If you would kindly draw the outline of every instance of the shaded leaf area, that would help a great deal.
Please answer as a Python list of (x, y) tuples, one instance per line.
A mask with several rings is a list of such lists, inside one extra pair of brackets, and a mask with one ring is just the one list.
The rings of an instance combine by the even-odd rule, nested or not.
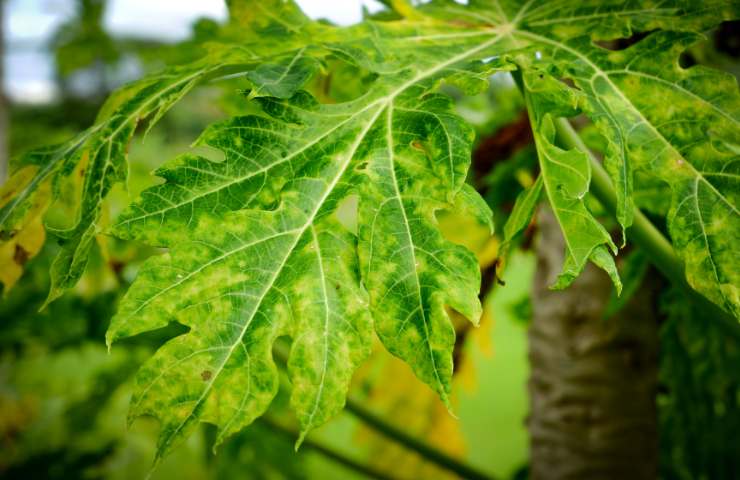
[[(522, 68), (542, 176), (517, 212), (515, 233), (524, 225), (541, 188), (556, 213), (567, 243), (565, 264), (556, 286), (567, 287), (590, 260), (609, 272), (619, 286), (611, 252), (616, 246), (585, 205), (590, 179), (588, 159), (580, 152), (559, 150), (554, 144), (553, 118), (586, 112), (609, 140), (606, 163), (619, 193), (621, 224), (631, 225), (633, 168), (670, 182), (675, 193), (670, 219), (674, 240), (686, 259), (690, 283), (732, 312), (737, 304), (737, 268), (729, 254), (732, 239), (716, 234), (722, 226), (737, 232), (732, 148), (735, 144), (736, 85), (717, 72), (673, 67), (678, 50), (659, 49), (666, 42), (680, 46), (696, 39), (692, 33), (656, 32), (624, 51), (612, 52), (592, 44), (591, 38), (613, 38), (638, 30), (667, 29), (697, 32), (737, 13), (734, 5), (675, 1), (654, 8), (635, 1), (607, 7), (602, 2), (472, 1), (466, 6), (440, 0), (415, 9), (400, 1), (386, 19), (343, 28), (308, 20), (292, 2), (229, 1), (232, 17), (207, 59), (142, 80), (114, 95), (102, 111), (99, 123), (68, 144), (30, 154), (15, 165), (16, 176), (3, 196), (0, 225), (9, 238), (26, 227), (42, 185), (50, 184), (52, 195), (73, 171), (81, 172), (79, 220), (68, 230), (55, 232), (64, 242), (52, 269), (51, 300), (79, 279), (98, 228), (101, 203), (114, 183), (125, 180), (127, 144), (140, 117), (152, 117), (152, 124), (199, 82), (226, 74), (242, 74), (250, 83), (247, 98), (259, 104), (259, 114), (238, 116), (209, 127), (196, 143), (219, 149), (226, 158), (220, 163), (195, 155), (180, 156), (155, 172), (166, 181), (142, 193), (109, 230), (111, 234), (168, 250), (145, 262), (106, 333), (108, 343), (177, 322), (190, 330), (163, 345), (137, 374), (130, 416), (153, 415), (162, 422), (158, 459), (193, 432), (200, 420), (217, 425), (216, 445), (260, 417), (277, 393), (278, 376), (271, 352), (274, 341), (285, 334), (293, 339), (288, 368), (293, 387), (291, 402), (305, 434), (341, 410), (352, 373), (368, 355), (372, 327), (389, 351), (407, 362), (448, 406), (455, 334), (447, 309), (453, 309), (474, 323), (480, 315), (478, 261), (470, 251), (445, 239), (437, 227), (439, 210), (461, 211), (490, 224), (491, 212), (466, 182), (474, 130), (453, 112), (450, 99), (436, 91), (443, 81), (470, 95), (485, 90), (493, 72)], [(316, 79), (338, 59), (370, 73), (373, 80), (341, 104), (321, 103)], [(690, 122), (670, 122), (671, 108), (648, 114), (643, 103), (666, 96)], [(336, 212), (352, 198), (357, 200), (357, 231), (346, 227)], [(660, 79), (650, 82), (630, 73), (634, 70)], [(712, 142), (701, 135), (714, 124)], [(691, 180), (702, 187), (691, 197)], [(646, 64), (645, 53), (662, 60)]]
[(727, 479), (736, 478), (740, 470), (740, 447), (736, 440), (740, 422), (740, 344), (734, 336), (726, 334), (705, 312), (679, 291), (669, 290), (662, 298), (662, 308), (667, 317), (661, 328), (661, 353), (660, 376), (661, 392), (658, 398), (661, 430), (661, 468), (666, 477), (681, 479), (706, 478)]
[[(687, 278), (692, 286), (737, 317), (738, 293), (737, 263), (731, 252), (738, 229), (737, 190), (737, 122), (739, 99), (733, 76), (702, 67), (684, 68), (679, 67), (679, 55), (702, 38), (690, 30), (701, 31), (719, 20), (737, 18), (738, 5), (724, 2), (698, 5), (687, 2), (664, 3), (659, 6), (630, 2), (614, 5), (562, 2), (526, 2), (523, 8), (503, 2), (471, 2), (467, 9), (457, 5), (432, 4), (428, 10), (439, 17), (456, 13), (472, 24), (483, 22), (492, 25), (518, 20), (513, 36), (524, 45), (538, 45), (540, 58), (518, 57), (520, 67), (557, 80), (568, 79), (574, 87), (561, 104), (575, 113), (584, 112), (594, 121), (606, 142), (605, 164), (614, 182), (618, 198), (618, 219), (624, 228), (631, 226), (634, 207), (634, 176), (648, 188), (640, 188), (639, 203), (643, 205), (658, 195), (660, 183), (667, 183), (672, 191), (671, 208), (668, 221), (674, 244), (687, 265)], [(673, 30), (677, 32), (657, 31), (626, 49), (612, 51), (597, 45), (593, 40), (610, 40), (656, 29)]]
[[(737, 317), (740, 278), (732, 245), (737, 244), (740, 221), (737, 198), (739, 162), (736, 147), (739, 133), (740, 98), (734, 76), (698, 66), (687, 69), (679, 67), (679, 54), (702, 37), (689, 33), (656, 32), (625, 50), (611, 51), (594, 46), (588, 38), (551, 44), (554, 62), (546, 65), (556, 77), (571, 78), (579, 88), (581, 110), (592, 119), (607, 140), (605, 164), (614, 181), (620, 204), (618, 218), (624, 227), (629, 227), (632, 220), (634, 171), (640, 172), (643, 187), (660, 180), (670, 186), (671, 196), (668, 225), (674, 246), (686, 264), (686, 275), (691, 286)], [(641, 188), (641, 195), (651, 197), (649, 188)]]
[(525, 72), (524, 79), (525, 92), (540, 163), (541, 175), (535, 183), (520, 195), (505, 229), (505, 234), (509, 239), (528, 224), (525, 220), (531, 217), (539, 197), (544, 192), (563, 233), (566, 252), (562, 271), (553, 285), (554, 289), (561, 289), (570, 285), (581, 272), (589, 260), (606, 271), (620, 293), (622, 287), (614, 261), (608, 249), (616, 254), (617, 248), (606, 229), (594, 217), (586, 206), (585, 198), (588, 191), (591, 178), (591, 168), (587, 154), (575, 149), (566, 152), (555, 145), (555, 118), (573, 116), (579, 99), (577, 95), (563, 84), (551, 77)]

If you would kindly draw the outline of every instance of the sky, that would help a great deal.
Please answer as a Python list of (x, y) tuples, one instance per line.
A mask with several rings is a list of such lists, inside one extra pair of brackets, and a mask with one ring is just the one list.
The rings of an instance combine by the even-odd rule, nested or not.
[[(55, 96), (52, 59), (44, 48), (53, 33), (62, 22), (74, 13), (75, 0), (7, 0), (5, 5), (4, 26), (6, 47), (4, 89), (11, 99), (29, 102), (47, 102)], [(188, 36), (191, 24), (195, 19), (205, 16), (219, 20), (226, 19), (226, 9), (223, 0), (109, 0), (105, 21), (107, 30), (114, 34), (130, 36), (142, 36), (172, 41), (182, 40)], [(337, 24), (346, 25), (360, 21), (363, 5), (373, 12), (381, 6), (376, 0), (296, 0), (306, 14), (313, 18), (326, 18)]]

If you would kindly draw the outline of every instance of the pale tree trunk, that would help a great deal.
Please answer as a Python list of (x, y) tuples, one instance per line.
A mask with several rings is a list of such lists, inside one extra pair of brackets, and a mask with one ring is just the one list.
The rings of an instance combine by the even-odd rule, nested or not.
[(658, 456), (657, 411), (656, 403), (658, 334), (657, 317), (654, 306), (655, 289), (643, 286), (620, 312), (607, 320), (602, 317), (612, 287), (605, 273), (590, 264), (570, 288), (561, 292), (548, 289), (559, 272), (563, 261), (564, 241), (550, 210), (541, 210), (539, 216), (540, 235), (536, 249), (538, 262), (532, 298), (533, 316), (529, 332), (529, 355), (531, 374), (529, 383), (530, 413), (531, 479), (656, 479)]
[(4, 20), (5, 0), (0, 0), (0, 186), (4, 183), (8, 173), (9, 154), (8, 141), (8, 129), (9, 125), (8, 112), (8, 103), (5, 95), (5, 91), (4, 87), (5, 83), (4, 61), (5, 57), (4, 52), (5, 45), (4, 30)]

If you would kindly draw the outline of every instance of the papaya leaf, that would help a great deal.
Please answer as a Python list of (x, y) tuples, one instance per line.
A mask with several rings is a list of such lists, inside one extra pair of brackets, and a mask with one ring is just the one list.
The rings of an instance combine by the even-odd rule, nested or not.
[[(131, 414), (155, 414), (163, 423), (160, 451), (164, 453), (202, 418), (220, 426), (219, 441), (244, 427), (265, 410), (276, 392), (278, 377), (270, 352), (276, 337), (287, 334), (294, 338), (288, 369), (294, 386), (291, 401), (305, 433), (341, 409), (351, 374), (369, 352), (371, 320), (386, 348), (405, 360), (448, 403), (455, 332), (444, 307), (450, 306), (475, 322), (481, 313), (477, 293), (480, 277), (477, 260), (470, 251), (446, 241), (436, 227), (435, 211), (459, 206), (490, 225), (490, 209), (464, 184), (474, 132), (452, 112), (451, 99), (433, 92), (442, 76), (458, 73), (454, 67), (499, 42), (499, 36), (482, 43), (463, 36), (461, 44), (447, 47), (447, 57), (430, 56), (415, 69), (399, 68), (359, 100), (335, 105), (321, 105), (307, 92), (299, 92), (289, 99), (258, 97), (266, 116), (239, 117), (210, 127), (200, 140), (225, 152), (226, 161), (218, 163), (187, 155), (157, 172), (168, 181), (145, 192), (119, 219), (112, 233), (170, 247), (169, 253), (149, 260), (122, 302), (108, 332), (108, 342), (166, 325), (172, 318), (190, 327), (191, 332), (166, 344), (140, 371)], [(359, 196), (357, 239), (338, 222), (334, 214), (340, 202), (354, 193)], [(390, 37), (388, 49), (409, 39)], [(360, 285), (360, 273), (367, 292)]]
[(524, 189), (517, 197), (513, 208), (504, 226), (504, 241), (500, 249), (500, 258), (506, 258), (509, 250), (513, 241), (521, 232), (525, 230), (532, 220), (538, 203), (542, 194), (543, 180), (543, 176), (540, 174), (533, 184)]
[[(284, 35), (281, 42), (256, 42), (260, 32), (275, 30), (269, 17), (243, 17), (239, 24), (226, 25), (222, 34), (223, 42), (209, 45), (210, 55), (189, 65), (171, 68), (125, 86), (111, 96), (102, 108), (95, 125), (65, 144), (30, 152), (13, 162), (9, 184), (18, 184), (11, 197), (4, 200), (0, 209), (0, 241), (7, 241), (32, 220), (28, 212), (38, 213), (39, 205), (37, 190), (46, 185), (54, 185), (53, 195), (43, 201), (42, 212), (60, 195), (58, 185), (68, 177), (82, 161), (86, 162), (83, 173), (82, 186), (75, 219), (67, 226), (47, 226), (60, 240), (61, 248), (51, 268), (51, 287), (47, 303), (59, 297), (67, 289), (75, 285), (84, 271), (95, 236), (100, 233), (98, 226), (104, 199), (116, 183), (125, 182), (128, 169), (127, 162), (128, 145), (142, 119), (150, 118), (147, 130), (199, 83), (231, 72), (240, 66), (249, 65), (260, 66), (264, 71), (259, 80), (269, 81), (287, 60), (282, 53), (290, 54), (295, 46), (304, 44), (310, 36), (324, 30), (322, 25), (306, 29), (303, 37)], [(278, 18), (282, 29), (294, 31), (308, 19), (290, 2), (263, 2), (262, 8), (280, 9), (284, 18)], [(300, 86), (301, 79), (287, 76), (282, 83), (283, 94), (290, 96)], [(27, 167), (37, 168), (34, 177), (27, 181)], [(234, 43), (234, 30), (239, 32), (239, 43)]]
[[(158, 458), (167, 453), (203, 420), (218, 426), (218, 443), (260, 417), (275, 396), (279, 382), (271, 351), (279, 335), (293, 338), (288, 368), (293, 387), (291, 401), (304, 435), (342, 409), (350, 377), (369, 353), (372, 328), (388, 350), (405, 361), (449, 408), (454, 331), (447, 311), (453, 310), (475, 323), (480, 315), (478, 261), (470, 251), (445, 239), (438, 229), (437, 212), (459, 211), (490, 225), (490, 211), (466, 183), (474, 130), (453, 112), (451, 99), (437, 91), (443, 81), (471, 94), (486, 88), (491, 73), (521, 68), (542, 175), (523, 201), (509, 233), (522, 229), (538, 198), (545, 197), (555, 212), (567, 242), (567, 259), (556, 287), (567, 287), (590, 260), (608, 272), (619, 289), (613, 257), (617, 246), (586, 206), (591, 170), (583, 152), (562, 150), (554, 144), (554, 119), (586, 113), (607, 139), (606, 164), (618, 192), (620, 224), (629, 229), (633, 209), (632, 178), (635, 168), (672, 185), (674, 196), (668, 222), (675, 245), (686, 261), (689, 283), (715, 302), (736, 313), (738, 269), (731, 252), (737, 238), (737, 86), (725, 75), (703, 69), (681, 69), (676, 61), (681, 50), (699, 38), (695, 33), (738, 15), (738, 5), (725, 2), (663, 1), (658, 7), (639, 0), (610, 5), (598, 0), (520, 1), (471, 0), (468, 5), (438, 0), (413, 7), (410, 2), (392, 2), (395, 13), (343, 29), (307, 19), (291, 1), (231, 0), (231, 19), (206, 59), (148, 78), (119, 92), (104, 109), (98, 122), (77, 141), (43, 153), (38, 172), (0, 212), (0, 226), (23, 217), (38, 185), (65, 177), (83, 158), (87, 164), (77, 223), (61, 236), (66, 240), (53, 270), (52, 299), (74, 283), (84, 267), (104, 197), (114, 183), (125, 180), (125, 148), (140, 118), (156, 119), (198, 83), (222, 75), (241, 75), (251, 84), (247, 99), (259, 104), (259, 114), (235, 117), (208, 127), (196, 143), (221, 150), (226, 158), (218, 163), (189, 153), (166, 164), (155, 172), (166, 181), (140, 194), (107, 233), (167, 249), (145, 262), (111, 322), (107, 343), (179, 321), (190, 330), (164, 344), (138, 373), (129, 416), (154, 415), (162, 424)], [(321, 104), (310, 91), (312, 79), (338, 61), (366, 70), (372, 79), (351, 101)], [(611, 52), (593, 42), (659, 29), (627, 50)], [(356, 198), (357, 233), (345, 227), (336, 212)]]

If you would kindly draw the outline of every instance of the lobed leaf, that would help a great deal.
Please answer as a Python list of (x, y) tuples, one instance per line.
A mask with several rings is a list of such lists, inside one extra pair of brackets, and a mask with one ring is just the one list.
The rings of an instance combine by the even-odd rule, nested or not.
[[(408, 362), (420, 378), (430, 384), (446, 402), (450, 387), (454, 333), (444, 306), (448, 305), (475, 321), (481, 312), (477, 294), (480, 275), (475, 255), (445, 240), (436, 228), (436, 210), (460, 207), (490, 221), (490, 210), (464, 186), (474, 132), (451, 112), (450, 99), (431, 91), (442, 76), (455, 71), (449, 68), (496, 43), (492, 39), (486, 44), (468, 42), (450, 48), (447, 59), (430, 58), (422, 70), (401, 69), (359, 100), (335, 105), (321, 105), (304, 91), (287, 100), (258, 97), (266, 116), (239, 117), (207, 129), (200, 141), (223, 150), (227, 157), (220, 163), (187, 155), (157, 172), (168, 181), (147, 191), (121, 217), (112, 232), (171, 248), (169, 254), (148, 261), (122, 302), (108, 332), (108, 342), (163, 326), (174, 319), (192, 328), (189, 333), (166, 344), (140, 372), (131, 415), (154, 414), (163, 422), (161, 453), (165, 452), (201, 419), (219, 425), (219, 440), (249, 424), (266, 409), (279, 384), (270, 352), (277, 335), (290, 335), (294, 340), (288, 370), (294, 386), (291, 400), (305, 433), (341, 409), (350, 375), (369, 352), (371, 312), (376, 330), (388, 349)], [(357, 239), (340, 225), (335, 215), (340, 202), (352, 195), (359, 195), (359, 230)], [(360, 271), (366, 291), (360, 286)]]
[[(457, 210), (490, 225), (490, 210), (465, 183), (474, 131), (452, 112), (450, 99), (436, 91), (443, 81), (471, 94), (486, 87), (492, 72), (521, 68), (542, 176), (520, 199), (505, 232), (508, 241), (527, 224), (539, 197), (547, 197), (567, 240), (566, 262), (555, 287), (567, 287), (590, 260), (608, 272), (620, 288), (612, 254), (617, 246), (584, 204), (591, 177), (589, 160), (582, 152), (561, 150), (554, 143), (554, 118), (586, 113), (607, 139), (606, 164), (617, 189), (620, 222), (625, 230), (632, 223), (634, 171), (670, 184), (673, 194), (669, 225), (674, 243), (686, 261), (689, 283), (718, 304), (737, 315), (739, 275), (732, 249), (737, 242), (738, 87), (728, 76), (705, 69), (681, 69), (676, 61), (681, 51), (700, 37), (693, 33), (737, 15), (737, 5), (725, 2), (662, 1), (658, 6), (637, 0), (606, 5), (600, 0), (513, 1), (471, 0), (467, 6), (438, 0), (414, 8), (407, 2), (391, 2), (396, 12), (346, 29), (308, 20), (292, 2), (228, 1), (232, 18), (222, 33), (224, 45), (213, 45), (207, 59), (143, 80), (112, 97), (97, 124), (71, 143), (31, 154), (21, 162), (0, 215), (2, 230), (30, 225), (31, 203), (42, 187), (61, 181), (77, 166), (86, 163), (78, 220), (62, 235), (64, 246), (52, 270), (52, 299), (74, 283), (83, 270), (103, 200), (113, 184), (126, 178), (125, 149), (139, 119), (149, 116), (155, 120), (199, 82), (222, 75), (243, 75), (250, 83), (249, 99), (259, 103), (260, 114), (235, 117), (208, 127), (197, 142), (223, 151), (222, 163), (187, 153), (156, 170), (165, 182), (143, 192), (111, 227), (109, 234), (167, 248), (167, 252), (145, 262), (106, 334), (108, 343), (178, 321), (190, 330), (162, 346), (138, 373), (130, 418), (149, 413), (163, 423), (158, 456), (165, 455), (202, 420), (218, 426), (218, 442), (249, 424), (267, 409), (279, 386), (271, 348), (279, 335), (293, 338), (287, 371), (293, 384), (291, 400), (304, 435), (342, 409), (351, 374), (368, 355), (372, 327), (388, 350), (402, 359), (449, 405), (454, 333), (447, 309), (478, 322), (480, 270), (474, 254), (440, 235), (436, 215), (442, 210)], [(310, 80), (340, 61), (368, 71), (373, 81), (354, 100), (323, 105), (309, 92)], [(651, 29), (661, 30), (623, 51), (610, 51), (593, 43)], [(345, 227), (337, 212), (357, 198), (357, 232)]]

